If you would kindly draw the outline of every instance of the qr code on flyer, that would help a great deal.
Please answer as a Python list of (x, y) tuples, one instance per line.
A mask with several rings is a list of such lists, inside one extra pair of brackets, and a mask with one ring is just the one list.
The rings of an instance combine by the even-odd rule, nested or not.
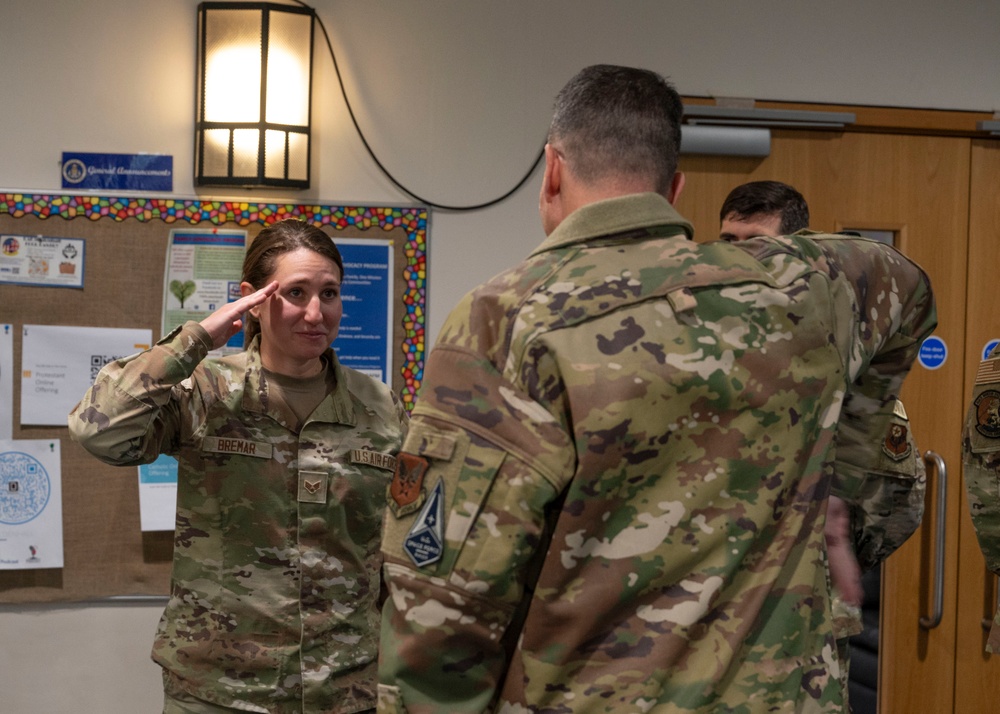
[(90, 360), (91, 380), (95, 379), (103, 366), (112, 361), (119, 359), (119, 356), (98, 355), (91, 355)]

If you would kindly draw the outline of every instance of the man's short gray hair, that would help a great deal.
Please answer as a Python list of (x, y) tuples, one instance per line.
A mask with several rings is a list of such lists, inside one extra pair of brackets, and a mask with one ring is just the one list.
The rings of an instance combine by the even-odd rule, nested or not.
[(548, 141), (561, 150), (574, 173), (584, 182), (591, 183), (618, 178), (639, 178), (651, 181), (657, 192), (666, 194), (676, 173), (680, 142), (680, 127), (683, 111), (681, 99), (674, 87), (660, 75), (648, 70), (610, 65), (594, 65), (584, 69), (569, 81), (556, 97)]

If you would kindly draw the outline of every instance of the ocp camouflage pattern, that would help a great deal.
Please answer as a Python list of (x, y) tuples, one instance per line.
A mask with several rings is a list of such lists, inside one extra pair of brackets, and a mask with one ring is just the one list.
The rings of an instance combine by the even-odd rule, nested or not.
[[(108, 364), (69, 418), (70, 434), (98, 458), (115, 465), (150, 463), (162, 452), (178, 459), (178, 491), (171, 596), (159, 624), (152, 657), (164, 668), (168, 691), (184, 691), (209, 702), (246, 711), (276, 714), (354, 712), (374, 708), (380, 604), (380, 535), (390, 471), (364, 462), (355, 449), (396, 455), (408, 422), (400, 404), (384, 384), (338, 364), (332, 349), (325, 353), (337, 383), (297, 433), (295, 416), (269, 393), (256, 341), (243, 353), (218, 359), (204, 359), (211, 343), (198, 323), (187, 323), (144, 353)], [(326, 494), (308, 495), (318, 503), (298, 501), (300, 485), (329, 482)]]
[[(979, 366), (963, 431), (963, 470), (972, 523), (988, 569), (1000, 577), (1000, 347), (996, 347)], [(1000, 653), (1000, 607), (995, 613), (985, 650), (992, 653)]]
[(701, 244), (690, 241), (691, 226), (660, 196), (644, 194), (592, 203), (571, 214), (525, 261), (471, 292), (451, 314), (430, 357), (404, 451), (429, 462), (422, 488), (428, 493), (444, 484), (440, 559), (422, 568), (415, 565), (409, 543), (425, 512), (386, 518), (384, 573), (391, 593), (384, 607), (379, 677), (379, 712), (841, 712), (844, 708), (833, 630), (823, 526), (836, 455), (859, 471), (871, 465), (904, 375), (936, 320), (929, 283), (924, 272), (892, 248), (862, 239), (822, 235)]
[[(866, 571), (877, 567), (909, 538), (919, 526), (923, 517), (926, 485), (926, 470), (924, 461), (917, 449), (910, 424), (901, 402), (897, 400), (888, 429), (881, 442), (881, 448), (872, 451), (873, 462), (857, 483), (842, 482), (835, 476), (831, 493), (845, 499), (850, 513), (853, 548), (861, 568)], [(862, 610), (844, 601), (834, 588), (833, 595), (833, 626), (841, 662), (841, 679), (846, 692), (849, 685), (850, 637), (863, 632)]]
[[(871, 450), (872, 464), (864, 470), (859, 480), (839, 479), (835, 473), (832, 494), (844, 498), (850, 511), (854, 550), (863, 572), (877, 567), (909, 538), (919, 526), (923, 517), (926, 486), (926, 469), (915, 443), (909, 421), (901, 404), (897, 400), (888, 429), (881, 442), (881, 448)], [(843, 628), (834, 626), (838, 639), (861, 632), (860, 612), (854, 622), (853, 608), (846, 608), (839, 619)], [(899, 441), (900, 447), (886, 446)], [(835, 614), (840, 603), (835, 602)]]
[(923, 517), (926, 487), (926, 467), (916, 445), (910, 423), (901, 404), (897, 402), (888, 430), (880, 442), (881, 447), (874, 451), (875, 462), (865, 474), (853, 493), (841, 493), (841, 485), (835, 481), (833, 492), (848, 501), (851, 512), (856, 555), (863, 570), (869, 570), (879, 565), (911, 536), (919, 526)]

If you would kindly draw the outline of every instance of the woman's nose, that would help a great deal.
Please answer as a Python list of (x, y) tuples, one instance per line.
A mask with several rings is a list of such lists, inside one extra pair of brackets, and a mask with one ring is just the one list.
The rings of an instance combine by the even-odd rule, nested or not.
[(322, 307), (320, 298), (318, 296), (314, 296), (307, 302), (305, 315), (307, 320), (314, 322), (318, 322), (322, 320)]

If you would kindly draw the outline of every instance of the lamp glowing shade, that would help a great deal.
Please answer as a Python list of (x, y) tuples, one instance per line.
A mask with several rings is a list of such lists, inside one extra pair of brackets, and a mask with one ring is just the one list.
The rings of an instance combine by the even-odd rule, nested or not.
[(249, 186), (308, 188), (310, 178), (310, 154), (311, 76), (314, 12), (309, 8), (268, 3), (228, 2), (206, 2), (198, 6), (199, 49), (195, 160), (195, 184), (202, 186)]

